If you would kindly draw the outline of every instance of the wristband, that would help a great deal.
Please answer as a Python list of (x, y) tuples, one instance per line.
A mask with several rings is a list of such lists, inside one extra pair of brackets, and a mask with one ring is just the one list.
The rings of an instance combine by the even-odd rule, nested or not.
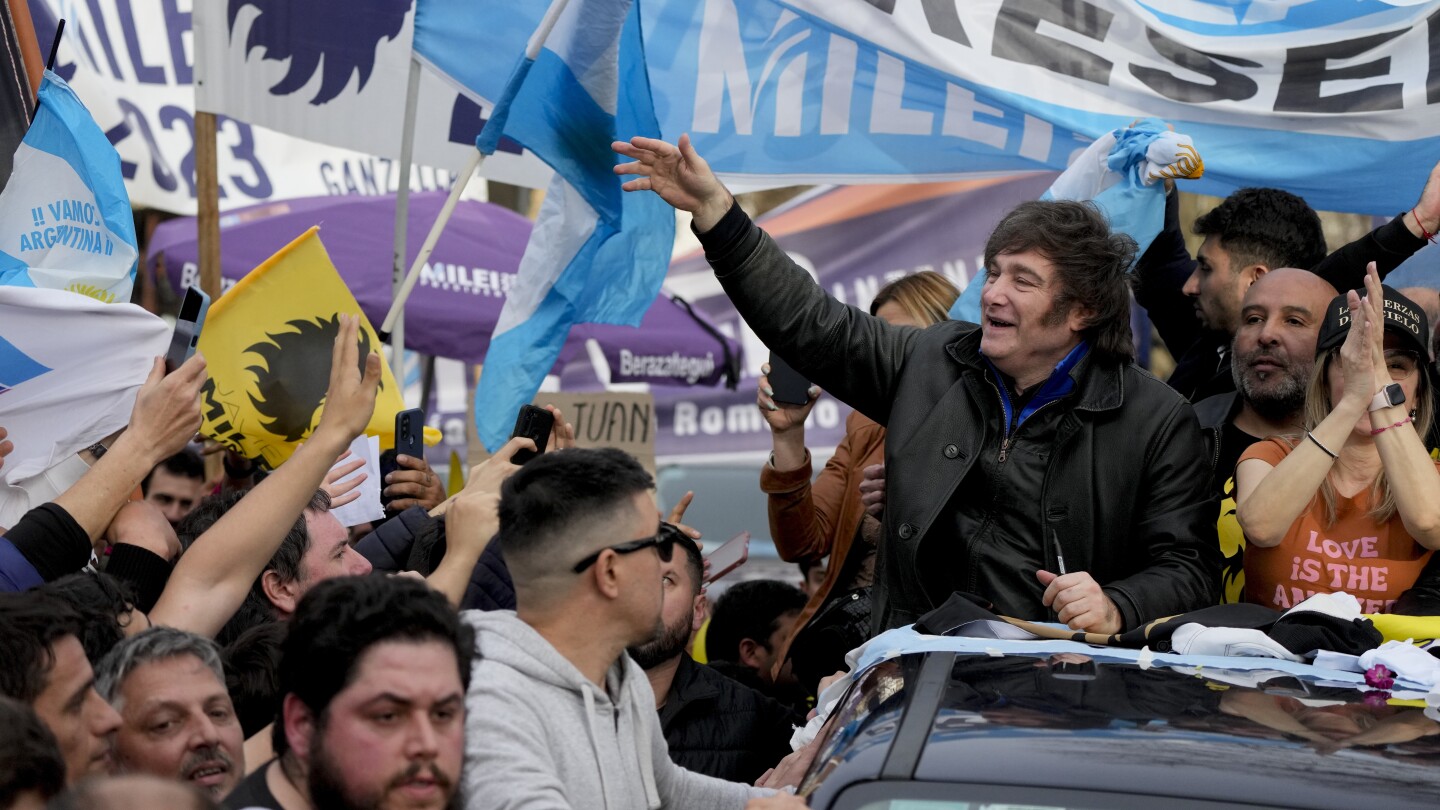
[(1372, 437), (1392, 428), (1396, 428), (1412, 422), (1412, 417), (1407, 415), (1405, 418), (1391, 425), (1371, 430), (1370, 434)]
[(1308, 439), (1316, 446), (1334, 460), (1338, 458), (1337, 454), (1322, 444), (1310, 431), (1306, 431), (1305, 434)]
[(1413, 207), (1410, 213), (1421, 233), (1423, 239), (1433, 244), (1436, 243), (1436, 234), (1427, 231), (1421, 222), (1414, 208)]

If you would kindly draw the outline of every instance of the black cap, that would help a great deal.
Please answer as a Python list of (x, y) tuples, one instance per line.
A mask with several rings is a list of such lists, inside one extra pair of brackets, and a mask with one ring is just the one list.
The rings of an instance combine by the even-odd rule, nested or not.
[[(1387, 285), (1382, 285), (1384, 325), (1385, 329), (1404, 338), (1405, 348), (1415, 350), (1427, 366), (1429, 357), (1429, 328), (1428, 319), (1423, 309), (1411, 300)], [(1317, 356), (1342, 344), (1350, 328), (1351, 320), (1346, 294), (1341, 294), (1331, 301), (1327, 308), (1317, 341)]]

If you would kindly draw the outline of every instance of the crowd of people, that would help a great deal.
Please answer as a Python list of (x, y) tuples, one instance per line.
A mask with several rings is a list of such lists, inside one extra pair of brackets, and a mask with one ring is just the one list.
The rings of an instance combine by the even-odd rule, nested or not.
[[(359, 348), (357, 319), (342, 315), (322, 414), (303, 444), (273, 471), (229, 454), (213, 478), (195, 441), (206, 369), (199, 355), (168, 374), (160, 360), (139, 390), (127, 427), (78, 456), (84, 472), (50, 500), (4, 514), (0, 558), (0, 807), (443, 808), (803, 808), (794, 791), (817, 752), (791, 738), (848, 652), (883, 630), (913, 623), (960, 592), (1000, 614), (1109, 635), (1226, 600), (1284, 609), (1316, 593), (1350, 592), (1368, 612), (1440, 613), (1440, 492), (1434, 339), (1440, 292), (1391, 289), (1382, 279), (1440, 231), (1440, 165), (1413, 207), (1354, 243), (1328, 253), (1317, 215), (1298, 197), (1275, 189), (1241, 189), (1192, 224), (1204, 244), (1190, 256), (1172, 193), (1163, 232), (1142, 254), (1088, 202), (1025, 202), (1003, 218), (985, 245), (981, 324), (946, 317), (959, 292), (944, 277), (925, 272), (887, 284), (864, 312), (831, 299), (740, 208), (690, 145), (642, 138), (615, 144), (626, 191), (654, 193), (687, 212), (723, 287), (764, 342), (813, 383), (804, 405), (777, 401), (765, 368), (756, 397), (774, 444), (759, 477), (780, 556), (802, 566), (800, 582), (740, 581), (711, 599), (699, 532), (683, 523), (686, 504), (660, 515), (650, 473), (619, 449), (581, 449), (559, 411), (547, 449), (519, 437), (470, 471), (463, 489), (450, 497), (424, 459), (400, 456), (385, 480), (386, 520), (347, 528), (331, 510), (359, 496), (346, 450), (371, 422), (382, 361)], [(803, 425), (821, 389), (855, 407), (842, 443), (816, 476)], [(1131, 329), (1132, 291), (1178, 362), (1164, 383), (1137, 367)], [(28, 437), (0, 432), (0, 460)], [(548, 450), (515, 465), (518, 450)]]

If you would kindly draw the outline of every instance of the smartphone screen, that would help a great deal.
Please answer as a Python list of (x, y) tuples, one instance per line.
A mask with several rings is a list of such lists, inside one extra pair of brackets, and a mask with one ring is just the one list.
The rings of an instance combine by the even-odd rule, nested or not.
[(739, 534), (715, 550), (706, 558), (710, 565), (710, 570), (705, 580), (706, 584), (715, 581), (739, 567), (747, 561), (750, 533), (746, 531)]

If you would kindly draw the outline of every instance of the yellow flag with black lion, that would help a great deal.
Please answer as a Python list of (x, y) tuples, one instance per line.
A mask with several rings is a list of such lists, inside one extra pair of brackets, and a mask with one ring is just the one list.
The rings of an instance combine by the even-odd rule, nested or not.
[[(271, 470), (283, 463), (319, 422), (329, 377), (333, 346), (342, 313), (360, 315), (359, 350), (362, 366), (367, 353), (380, 350), (379, 338), (331, 261), (315, 226), (311, 228), (234, 285), (210, 307), (197, 347), (205, 357), (210, 378), (203, 392), (203, 434)], [(393, 448), (395, 415), (405, 408), (400, 388), (386, 363), (367, 435), (379, 436), (381, 448)], [(425, 428), (425, 443), (432, 446), (442, 437), (437, 429)]]

